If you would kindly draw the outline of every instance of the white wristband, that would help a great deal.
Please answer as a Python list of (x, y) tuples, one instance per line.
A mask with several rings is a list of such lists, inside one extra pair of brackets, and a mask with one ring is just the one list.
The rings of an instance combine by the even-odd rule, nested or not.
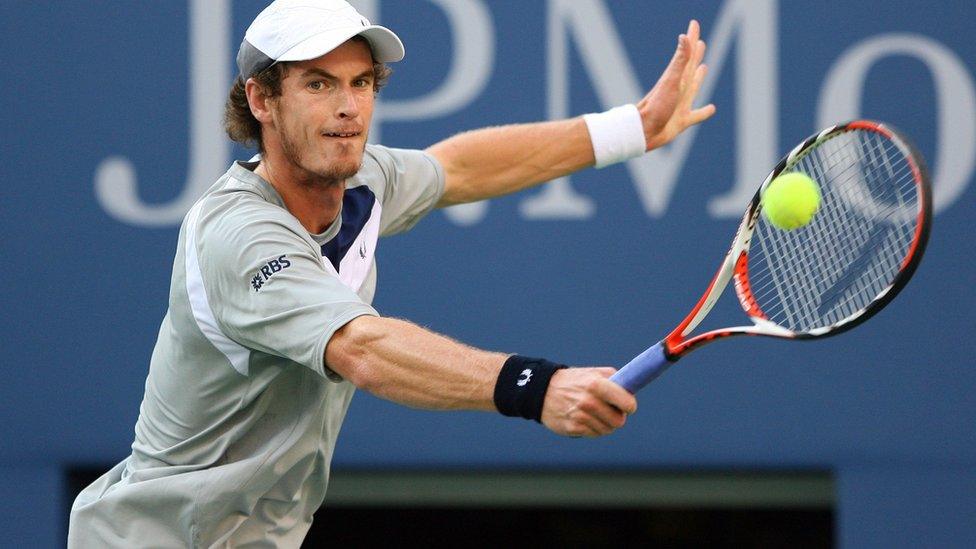
[(635, 105), (629, 104), (614, 108), (602, 113), (587, 114), (583, 117), (589, 132), (596, 160), (595, 168), (600, 168), (639, 156), (646, 152), (646, 140), (639, 111)]

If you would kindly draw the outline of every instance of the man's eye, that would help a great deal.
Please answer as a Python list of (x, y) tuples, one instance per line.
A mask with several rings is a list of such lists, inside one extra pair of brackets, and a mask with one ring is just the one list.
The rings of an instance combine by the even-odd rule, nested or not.
[(354, 86), (361, 88), (369, 87), (371, 84), (370, 80), (364, 79), (359, 79), (354, 82)]
[(308, 83), (308, 88), (312, 90), (318, 91), (324, 89), (324, 83), (321, 81), (313, 81)]

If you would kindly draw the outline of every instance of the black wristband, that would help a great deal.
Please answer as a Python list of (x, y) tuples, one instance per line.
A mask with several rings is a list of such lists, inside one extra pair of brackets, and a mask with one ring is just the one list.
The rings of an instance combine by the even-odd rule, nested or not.
[(507, 359), (498, 376), (494, 391), (494, 403), (499, 412), (504, 415), (514, 417), (522, 417), (540, 422), (545, 397), (551, 378), (556, 371), (567, 367), (539, 358), (531, 358), (513, 354)]

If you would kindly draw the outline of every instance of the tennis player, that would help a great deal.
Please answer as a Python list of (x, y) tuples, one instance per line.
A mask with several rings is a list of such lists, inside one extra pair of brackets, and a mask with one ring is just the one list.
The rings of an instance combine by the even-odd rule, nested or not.
[(130, 456), (85, 489), (72, 504), (68, 541), (69, 547), (299, 547), (324, 496), (334, 444), (356, 387), (406, 406), (443, 410), (482, 410), (535, 420), (562, 436), (600, 436), (620, 428), (637, 406), (632, 395), (608, 379), (614, 368), (570, 368), (542, 359), (476, 349), (403, 320), (384, 317), (371, 307), (378, 272), (374, 259), (378, 238), (408, 230), (432, 209), (512, 193), (586, 167), (607, 165), (647, 152), (712, 115), (715, 107), (691, 108), (705, 71), (698, 25), (692, 22), (657, 85), (639, 103), (569, 120), (492, 128), (460, 134), (423, 150), (399, 150), (366, 143), (377, 92), (390, 74), (385, 64), (403, 58), (403, 46), (393, 31), (371, 24), (343, 0), (278, 0), (261, 12), (249, 27), (236, 59), (240, 73), (227, 101), (227, 129), (231, 139), (257, 146), (260, 154), (249, 162), (235, 162), (188, 212), (181, 228), (172, 275), (169, 304), (152, 357)]

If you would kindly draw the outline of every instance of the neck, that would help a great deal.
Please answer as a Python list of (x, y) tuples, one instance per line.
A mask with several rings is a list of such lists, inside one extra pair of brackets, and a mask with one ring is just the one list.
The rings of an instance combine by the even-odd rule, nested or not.
[(333, 222), (340, 212), (345, 185), (345, 180), (328, 180), (315, 175), (274, 154), (268, 155), (262, 154), (262, 160), (254, 172), (271, 184), (280, 195), (286, 207), (311, 234), (318, 234), (326, 230)]

